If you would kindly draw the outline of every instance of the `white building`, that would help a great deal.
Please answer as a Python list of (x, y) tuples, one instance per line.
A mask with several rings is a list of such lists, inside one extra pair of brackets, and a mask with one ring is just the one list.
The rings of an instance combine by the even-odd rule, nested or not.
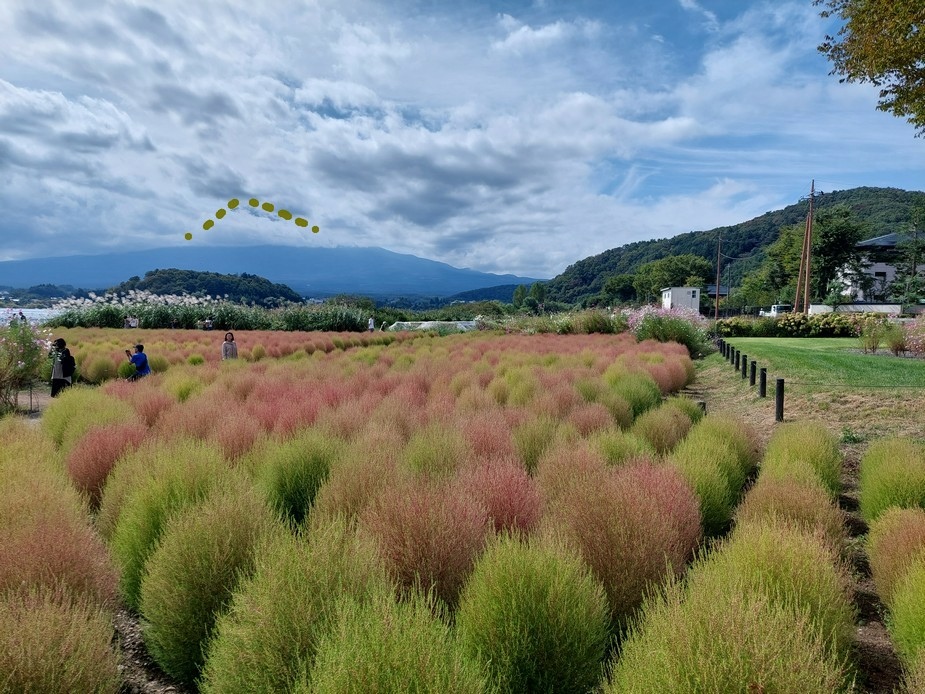
[(696, 287), (670, 287), (662, 289), (662, 308), (666, 309), (679, 308), (687, 308), (695, 310), (699, 310), (700, 302), (700, 289)]

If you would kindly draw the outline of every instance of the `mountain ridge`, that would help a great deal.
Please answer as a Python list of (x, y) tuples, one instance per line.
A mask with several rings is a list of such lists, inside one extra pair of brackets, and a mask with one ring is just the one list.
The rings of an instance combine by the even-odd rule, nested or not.
[(208, 248), (186, 246), (93, 255), (60, 256), (0, 262), (0, 285), (23, 288), (40, 284), (69, 285), (89, 290), (100, 290), (116, 286), (134, 276), (141, 277), (153, 270), (169, 268), (226, 274), (254, 274), (279, 284), (285, 284), (306, 297), (321, 297), (342, 294), (358, 294), (372, 297), (419, 296), (446, 297), (468, 291), (509, 284), (531, 284), (542, 279), (481, 272), (407, 254), (402, 254), (375, 247), (318, 247), (256, 246)]

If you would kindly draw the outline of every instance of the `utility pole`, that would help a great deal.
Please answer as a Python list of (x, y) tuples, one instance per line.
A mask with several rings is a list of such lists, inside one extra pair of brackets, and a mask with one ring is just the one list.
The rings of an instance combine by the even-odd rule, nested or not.
[(714, 320), (719, 320), (720, 283), (721, 275), (721, 231), (718, 231), (717, 250), (716, 273), (715, 300), (715, 307)]
[(810, 301), (810, 278), (813, 210), (814, 204), (814, 178), (811, 185), (811, 191), (809, 199), (809, 209), (806, 222), (795, 296), (794, 303), (794, 312), (808, 313)]

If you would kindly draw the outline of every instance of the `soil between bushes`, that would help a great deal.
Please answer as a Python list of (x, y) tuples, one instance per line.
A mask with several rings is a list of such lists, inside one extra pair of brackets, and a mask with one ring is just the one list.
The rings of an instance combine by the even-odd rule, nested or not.
[[(860, 540), (868, 530), (858, 511), (858, 464), (868, 438), (893, 435), (910, 435), (918, 432), (921, 411), (925, 408), (925, 396), (914, 393), (869, 394), (855, 391), (837, 392), (814, 391), (802, 392), (797, 390), (786, 393), (784, 422), (811, 419), (822, 421), (833, 433), (853, 442), (841, 444), (844, 459), (840, 505), (846, 513), (851, 543), (850, 559), (854, 578), (854, 600), (857, 610), (855, 634), (855, 662), (857, 666), (857, 691), (866, 694), (891, 694), (902, 682), (902, 669), (883, 621), (884, 609), (873, 585), (866, 553)], [(705, 404), (707, 412), (729, 412), (745, 419), (752, 424), (765, 445), (775, 426), (773, 396), (763, 399), (724, 361), (699, 364), (696, 382), (684, 390), (684, 394)], [(195, 690), (173, 680), (160, 670), (145, 648), (138, 614), (120, 606), (114, 620), (116, 635), (122, 655), (121, 671), (125, 680), (120, 694), (192, 694)], [(46, 389), (33, 389), (30, 418), (36, 422), (51, 399)], [(20, 394), (20, 407), (27, 410), (30, 400), (28, 391)]]

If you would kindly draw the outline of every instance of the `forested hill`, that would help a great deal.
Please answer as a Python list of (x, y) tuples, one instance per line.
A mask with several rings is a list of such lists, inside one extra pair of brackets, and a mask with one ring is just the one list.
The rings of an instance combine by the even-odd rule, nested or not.
[[(722, 251), (724, 256), (742, 259), (730, 263), (735, 279), (757, 266), (764, 257), (765, 248), (777, 239), (781, 228), (803, 222), (808, 212), (808, 201), (801, 202), (739, 224), (705, 231), (688, 232), (671, 238), (631, 243), (576, 262), (546, 284), (549, 299), (573, 304), (598, 295), (608, 277), (621, 274), (632, 274), (642, 264), (671, 255), (694, 254), (705, 258), (715, 265), (718, 233), (722, 234)], [(925, 192), (885, 188), (861, 187), (848, 190), (817, 194), (815, 204), (817, 209), (838, 204), (847, 204), (868, 227), (866, 239), (899, 230), (911, 220), (911, 210), (914, 205), (925, 205)]]
[(133, 290), (143, 290), (162, 295), (178, 295), (187, 294), (217, 297), (226, 297), (231, 301), (263, 304), (276, 303), (279, 299), (296, 302), (302, 301), (302, 297), (285, 284), (275, 284), (260, 276), (244, 273), (239, 275), (176, 269), (157, 269), (145, 273), (143, 278), (133, 277), (110, 290), (121, 294)]

